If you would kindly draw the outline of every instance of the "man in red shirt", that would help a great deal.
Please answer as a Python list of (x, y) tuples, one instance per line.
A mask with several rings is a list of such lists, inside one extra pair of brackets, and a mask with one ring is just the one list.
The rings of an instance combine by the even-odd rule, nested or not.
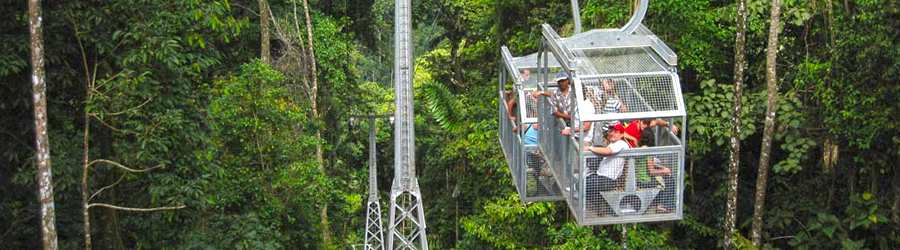
[(674, 125), (670, 125), (667, 121), (660, 119), (644, 119), (642, 120), (633, 120), (629, 123), (625, 124), (620, 123), (620, 124), (616, 126), (623, 126), (624, 132), (624, 140), (632, 147), (637, 147), (638, 143), (641, 138), (641, 132), (645, 129), (649, 127), (656, 126), (662, 126), (671, 127), (673, 133), (678, 133), (678, 127)]

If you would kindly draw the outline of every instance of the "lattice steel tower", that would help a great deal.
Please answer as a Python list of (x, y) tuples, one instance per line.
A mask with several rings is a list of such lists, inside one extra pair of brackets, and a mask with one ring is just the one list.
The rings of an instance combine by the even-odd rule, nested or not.
[(383, 249), (384, 244), (380, 204), (377, 185), (376, 154), (376, 125), (374, 116), (370, 114), (369, 119), (370, 128), (369, 133), (369, 193), (367, 205), (366, 233), (365, 236), (365, 250), (378, 250)]
[(394, 126), (395, 154), (394, 176), (390, 196), (390, 220), (387, 244), (387, 249), (428, 249), (425, 220), (421, 196), (415, 172), (415, 148), (413, 98), (413, 69), (411, 11), (411, 0), (395, 0), (395, 77), (394, 84), (396, 109)]

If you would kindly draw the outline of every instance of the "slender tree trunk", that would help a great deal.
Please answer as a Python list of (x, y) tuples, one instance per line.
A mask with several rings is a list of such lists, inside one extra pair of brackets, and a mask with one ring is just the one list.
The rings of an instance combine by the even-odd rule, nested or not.
[[(315, 120), (320, 120), (321, 118), (318, 109), (318, 104), (317, 100), (318, 94), (318, 88), (317, 69), (314, 45), (314, 38), (312, 28), (312, 24), (307, 0), (303, 0), (303, 5), (306, 25), (308, 53), (308, 57), (307, 64), (309, 68), (309, 72), (311, 83), (311, 96), (312, 114)], [(322, 229), (323, 245), (327, 247), (331, 246), (331, 241), (330, 224), (328, 218), (328, 206), (324, 204), (320, 210), (321, 225)], [(316, 159), (323, 174), (326, 174), (324, 164), (322, 143), (316, 143)], [(322, 140), (321, 128), (316, 130), (315, 136), (318, 141)]]
[(47, 123), (46, 85), (45, 78), (41, 4), (40, 0), (28, 0), (28, 9), (32, 71), (33, 101), (35, 128), (36, 156), (38, 192), (40, 205), (42, 244), (44, 249), (57, 249), (58, 247), (55, 223), (55, 210), (50, 151)]
[[(118, 210), (114, 209), (108, 209), (109, 214), (111, 222), (110, 224), (111, 226), (113, 240), (112, 244), (116, 250), (122, 250), (126, 249), (126, 248), (119, 229), (120, 225), (118, 217)], [(111, 200), (117, 200), (117, 196), (118, 192), (113, 188), (110, 192)]]
[[(89, 209), (89, 202), (90, 192), (88, 182), (88, 172), (90, 159), (89, 155), (90, 119), (89, 112), (85, 105), (83, 119), (84, 123), (83, 134), (83, 142), (82, 181), (81, 183), (82, 187), (83, 225), (85, 250), (89, 250), (92, 249), (91, 229)], [(92, 86), (90, 78), (92, 78), (88, 74), (85, 89), (86, 87), (85, 103), (92, 99)]]
[(726, 205), (724, 244), (726, 249), (732, 249), (734, 246), (733, 238), (736, 232), (735, 224), (737, 219), (739, 170), (740, 158), (741, 113), (742, 105), (742, 92), (744, 77), (744, 71), (747, 65), (745, 51), (747, 22), (748, 10), (747, 12), (746, 0), (738, 0), (737, 11), (735, 51), (734, 80), (734, 101), (732, 116), (732, 121), (733, 125), (731, 133), (730, 144), (730, 156), (727, 200)]
[[(828, 175), (828, 189), (826, 203), (826, 211), (832, 209), (833, 198), (835, 195), (835, 183), (838, 178), (838, 169), (836, 169), (839, 153), (839, 146), (837, 141), (835, 141), (831, 135), (827, 135), (823, 143), (823, 167)], [(835, 57), (834, 53), (835, 49), (834, 22), (834, 7), (833, 0), (826, 0), (825, 15), (825, 20), (828, 33), (828, 54), (829, 66), (827, 70), (827, 75), (824, 80), (826, 86), (831, 86), (835, 79), (833, 70), (834, 66)]]
[(894, 198), (891, 210), (892, 220), (895, 224), (900, 223), (900, 173), (898, 173), (898, 167), (895, 165), (891, 167), (893, 177), (891, 183)]
[(260, 11), (260, 35), (261, 51), (260, 56), (263, 63), (270, 64), (271, 62), (271, 58), (270, 54), (271, 50), (270, 43), (270, 35), (269, 26), (270, 22), (269, 20), (270, 16), (268, 4), (267, 0), (258, 0), (259, 7)]
[(778, 46), (779, 48), (779, 35), (781, 27), (780, 17), (782, 0), (774, 0), (771, 2), (770, 23), (767, 48), (766, 65), (767, 99), (767, 110), (765, 116), (765, 121), (760, 156), (756, 188), (753, 219), (752, 223), (751, 240), (755, 246), (761, 246), (763, 216), (765, 209), (765, 201), (767, 182), (767, 178), (771, 157), (771, 149), (772, 141), (775, 125), (776, 114), (778, 103), (778, 93), (779, 89), (776, 69)]
[(856, 191), (857, 175), (858, 173), (857, 168), (853, 167), (849, 167), (847, 171), (848, 171), (848, 175), (847, 182), (849, 192), (847, 193), (848, 197), (852, 195), (857, 193)]
[(872, 169), (872, 171), (869, 171), (869, 188), (868, 192), (872, 194), (876, 197), (878, 197), (880, 182), (879, 182), (881, 175), (879, 174), (880, 170), (876, 169)]

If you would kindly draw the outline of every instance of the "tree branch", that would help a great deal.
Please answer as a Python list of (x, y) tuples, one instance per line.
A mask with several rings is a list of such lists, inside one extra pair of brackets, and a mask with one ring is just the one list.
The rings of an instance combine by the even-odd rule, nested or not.
[(102, 119), (94, 113), (90, 113), (89, 115), (94, 118), (101, 124), (113, 131), (125, 134), (129, 134), (138, 135), (138, 133), (124, 130), (115, 127), (109, 124)]
[(118, 210), (136, 212), (149, 212), (169, 210), (173, 210), (182, 209), (186, 207), (185, 205), (171, 206), (164, 207), (146, 208), (123, 207), (104, 203), (92, 203), (88, 205), (88, 208), (97, 207), (103, 207)]
[(239, 4), (237, 3), (232, 2), (231, 4), (235, 6), (245, 10), (251, 13), (255, 16), (259, 16), (259, 13), (250, 8), (247, 7)]
[(153, 167), (142, 169), (135, 169), (127, 167), (117, 162), (104, 159), (97, 159), (88, 163), (87, 167), (89, 167), (95, 164), (96, 163), (105, 163), (119, 168), (129, 172), (135, 173), (139, 173), (148, 172), (155, 169), (164, 167), (164, 165), (162, 164), (157, 165)]
[(27, 213), (27, 215), (23, 216), (18, 216), (19, 218), (18, 219), (14, 219), (10, 224), (10, 225), (2, 235), (0, 235), (0, 240), (2, 240), (5, 242), (6, 237), (12, 232), (21, 228), (19, 224), (21, 224), (30, 220), (35, 217), (35, 213)]
[(107, 189), (114, 187), (122, 181), (126, 175), (124, 172), (118, 179), (117, 181), (112, 184), (111, 184), (100, 189), (90, 196), (90, 198), (88, 198), (88, 201), (92, 200), (94, 198)]
[(105, 114), (107, 116), (115, 116), (123, 114), (127, 112), (139, 109), (151, 101), (152, 101), (153, 98), (151, 97), (147, 99), (147, 100), (140, 104), (134, 107), (117, 112), (113, 112)]

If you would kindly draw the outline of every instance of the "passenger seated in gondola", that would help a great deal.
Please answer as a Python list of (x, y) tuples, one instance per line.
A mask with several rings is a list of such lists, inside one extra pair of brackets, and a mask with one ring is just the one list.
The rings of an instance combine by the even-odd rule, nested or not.
[[(547, 164), (544, 160), (540, 150), (527, 151), (527, 163), (529, 168), (528, 172), (534, 173), (538, 175), (538, 180), (548, 191), (554, 192), (553, 180), (549, 178), (553, 176)], [(540, 130), (540, 123), (532, 123), (524, 126), (523, 144), (526, 146), (537, 146), (539, 142)]]
[(662, 119), (643, 119), (641, 120), (634, 120), (628, 123), (623, 125), (625, 128), (625, 132), (624, 139), (633, 147), (637, 146), (642, 137), (642, 131), (644, 131), (648, 128), (654, 126), (659, 126), (670, 127), (673, 133), (677, 134), (679, 130), (677, 126), (671, 125), (666, 121)]
[(513, 132), (517, 132), (519, 128), (518, 123), (517, 116), (518, 112), (517, 111), (518, 103), (516, 99), (516, 93), (513, 89), (513, 91), (505, 91), (504, 94), (505, 102), (505, 106), (507, 110), (507, 115), (510, 120), (513, 124)]
[(535, 91), (531, 93), (536, 97), (541, 95), (549, 97), (548, 101), (554, 106), (553, 116), (566, 120), (567, 122), (571, 120), (571, 114), (568, 112), (571, 104), (569, 82), (568, 74), (564, 72), (558, 72), (555, 79), (559, 87), (554, 91)]
[[(596, 86), (589, 87), (585, 91), (585, 95), (591, 102), (595, 111), (599, 110), (601, 114), (618, 113), (627, 112), (627, 107), (618, 96), (614, 86), (615, 82), (610, 79), (602, 79), (600, 89)], [(596, 127), (598, 128), (595, 134), (602, 133), (602, 136), (594, 137), (593, 146), (605, 146), (609, 143), (605, 138), (609, 127), (619, 123), (618, 119), (604, 122)]]
[(518, 72), (520, 72), (520, 77), (519, 82), (523, 84), (528, 84), (528, 82), (530, 79), (530, 70), (528, 69), (522, 69)]
[[(659, 188), (663, 190), (658, 193), (653, 202), (651, 202), (651, 206), (656, 206), (656, 213), (667, 213), (672, 212), (675, 206), (675, 180), (671, 169), (662, 165), (659, 158), (652, 156), (643, 156), (635, 158), (635, 174), (637, 178), (637, 186), (642, 189), (651, 188)], [(644, 130), (641, 137), (639, 144), (641, 148), (651, 147), (655, 147), (654, 136), (652, 130)]]
[(589, 175), (586, 180), (587, 182), (586, 198), (589, 203), (588, 206), (596, 212), (600, 214), (609, 214), (611, 211), (606, 203), (600, 195), (600, 192), (604, 192), (611, 191), (615, 189), (617, 179), (622, 175), (625, 165), (625, 158), (616, 155), (626, 149), (630, 148), (627, 142), (623, 141), (624, 128), (620, 123), (609, 128), (606, 140), (610, 141), (609, 145), (604, 147), (589, 147), (588, 150), (594, 153), (605, 157), (599, 164), (595, 174)]

